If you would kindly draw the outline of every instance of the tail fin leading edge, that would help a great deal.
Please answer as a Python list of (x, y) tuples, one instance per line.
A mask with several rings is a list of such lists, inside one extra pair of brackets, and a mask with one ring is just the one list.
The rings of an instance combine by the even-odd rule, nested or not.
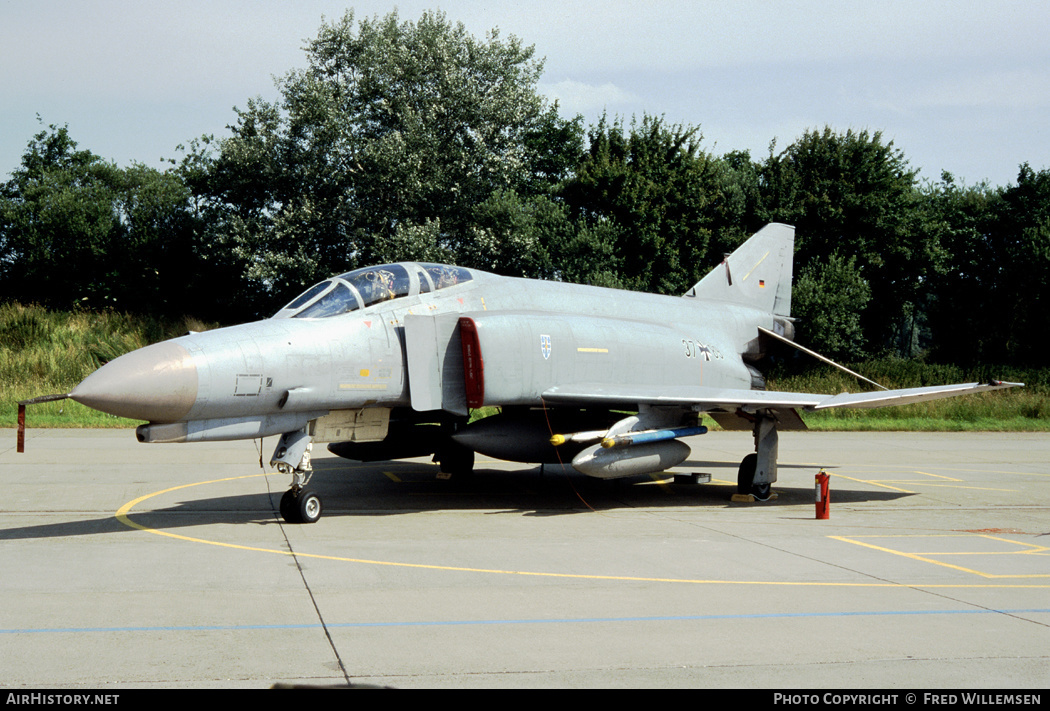
[(772, 223), (758, 231), (727, 257), (723, 264), (714, 269), (692, 287), (685, 296), (708, 300), (716, 300), (752, 306), (779, 316), (790, 316), (794, 237), (794, 226)]

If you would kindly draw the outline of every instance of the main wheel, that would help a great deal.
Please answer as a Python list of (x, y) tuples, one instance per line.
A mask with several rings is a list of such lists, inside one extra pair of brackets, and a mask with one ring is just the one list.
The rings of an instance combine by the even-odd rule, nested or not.
[(771, 490), (771, 485), (769, 482), (757, 483), (754, 480), (757, 467), (757, 454), (753, 453), (746, 456), (742, 461), (738, 470), (738, 494), (749, 494), (753, 496), (758, 500), (764, 501), (769, 499)]
[(473, 470), (475, 459), (475, 451), (450, 440), (439, 451), (440, 472), (451, 475), (454, 479), (462, 479), (470, 476)]
[(738, 470), (738, 494), (751, 494), (754, 483), (754, 478), (757, 466), (757, 454), (753, 453), (746, 456), (742, 461)]
[(300, 523), (313, 523), (319, 520), (322, 512), (322, 505), (320, 497), (314, 492), (309, 490), (305, 490), (300, 492), (297, 498), (297, 510)]

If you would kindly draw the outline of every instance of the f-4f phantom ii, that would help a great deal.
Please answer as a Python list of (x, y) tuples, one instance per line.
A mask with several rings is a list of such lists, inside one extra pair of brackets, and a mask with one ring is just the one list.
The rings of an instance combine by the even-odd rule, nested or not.
[[(832, 395), (766, 391), (763, 376), (754, 366), (773, 342), (794, 340), (790, 314), (794, 227), (772, 223), (754, 235), (680, 298), (571, 284), (503, 277), (457, 266), (406, 262), (354, 270), (313, 286), (267, 320), (177, 337), (124, 355), (100, 368), (64, 396), (112, 415), (147, 421), (135, 431), (141, 442), (196, 442), (281, 436), (270, 464), (293, 478), (279, 508), (287, 522), (314, 522), (321, 516), (322, 499), (309, 488), (311, 444), (323, 442), (338, 456), (368, 461), (433, 455), (446, 473), (470, 472), (476, 452), (499, 459), (533, 463), (570, 462), (575, 469), (592, 477), (611, 478), (664, 471), (685, 461), (691, 450), (680, 438), (706, 432), (700, 420), (704, 413), (724, 428), (752, 430), (756, 448), (739, 465), (738, 490), (764, 499), (777, 478), (778, 430), (805, 429), (798, 411), (891, 406), (1019, 385), (994, 382)], [(497, 405), (500, 413), (468, 424), (470, 410)]]

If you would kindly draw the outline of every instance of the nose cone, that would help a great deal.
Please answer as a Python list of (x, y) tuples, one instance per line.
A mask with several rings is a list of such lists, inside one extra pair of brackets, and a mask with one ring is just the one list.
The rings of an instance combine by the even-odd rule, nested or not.
[(195, 402), (198, 391), (198, 373), (192, 357), (184, 346), (169, 341), (148, 346), (124, 355), (108, 363), (82, 381), (69, 395), (72, 399), (91, 408), (117, 416), (153, 422), (175, 422), (184, 419)]

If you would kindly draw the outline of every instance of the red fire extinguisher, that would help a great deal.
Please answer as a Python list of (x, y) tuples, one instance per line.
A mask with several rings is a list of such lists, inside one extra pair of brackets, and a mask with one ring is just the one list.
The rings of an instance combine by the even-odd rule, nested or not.
[(816, 520), (829, 519), (829, 508), (830, 500), (829, 483), (830, 477), (822, 468), (815, 478)]

